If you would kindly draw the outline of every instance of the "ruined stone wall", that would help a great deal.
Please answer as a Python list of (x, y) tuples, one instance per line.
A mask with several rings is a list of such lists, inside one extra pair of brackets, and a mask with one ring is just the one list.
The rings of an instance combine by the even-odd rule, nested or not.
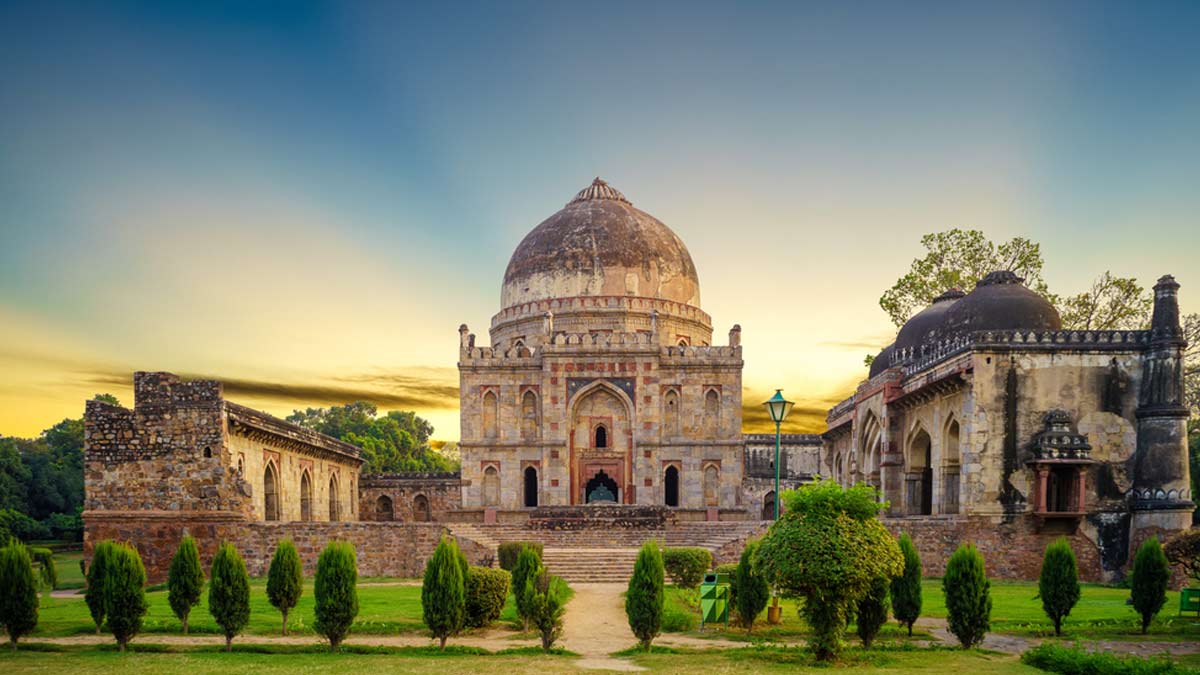
[(406, 522), (445, 521), (449, 512), (461, 509), (461, 482), (457, 474), (423, 473), (406, 474), (364, 475), (361, 480), (359, 493), (360, 511), (363, 520), (383, 522), (387, 521)]
[(251, 437), (238, 433), (230, 433), (228, 449), (232, 464), (249, 486), (252, 497), (254, 520), (265, 519), (265, 475), (269, 462), (277, 477), (277, 496), (281, 521), (302, 521), (303, 486), (309, 489), (310, 521), (329, 521), (331, 496), (337, 505), (337, 520), (359, 520), (358, 477), (359, 468), (356, 462), (337, 460), (311, 453), (297, 452), (290, 446), (279, 443), (268, 437)]

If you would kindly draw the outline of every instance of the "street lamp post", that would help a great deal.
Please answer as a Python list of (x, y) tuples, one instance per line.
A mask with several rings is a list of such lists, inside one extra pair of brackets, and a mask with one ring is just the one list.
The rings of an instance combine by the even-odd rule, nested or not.
[(764, 404), (776, 426), (776, 439), (774, 467), (775, 471), (774, 492), (774, 519), (778, 521), (780, 500), (779, 487), (781, 439), (780, 427), (795, 403), (787, 400), (782, 396), (781, 390), (777, 389), (775, 394)]

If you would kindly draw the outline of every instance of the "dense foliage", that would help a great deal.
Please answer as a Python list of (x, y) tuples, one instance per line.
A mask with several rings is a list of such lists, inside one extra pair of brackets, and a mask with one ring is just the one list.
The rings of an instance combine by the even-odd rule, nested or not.
[(315, 614), (314, 630), (329, 640), (331, 650), (337, 650), (348, 632), (359, 611), (359, 604), (357, 592), (357, 570), (356, 551), (349, 542), (333, 541), (324, 548), (318, 559), (314, 584)]
[(876, 489), (861, 484), (845, 489), (833, 481), (821, 480), (784, 493), (782, 498), (787, 508), (761, 541), (754, 565), (775, 589), (783, 595), (802, 599), (800, 613), (814, 631), (809, 646), (819, 660), (832, 660), (840, 653), (849, 616), (877, 579), (894, 577), (903, 571), (903, 559), (895, 541), (876, 516), (887, 505), (879, 501)]
[(526, 586), (526, 582), (535, 575), (542, 568), (540, 556), (534, 549), (525, 547), (521, 549), (511, 574), (517, 612), (523, 623), (523, 628), (528, 631), (529, 623), (529, 609), (526, 603), (526, 597), (522, 591)]
[(664, 567), (662, 555), (657, 542), (647, 541), (642, 546), (637, 557), (633, 573), (628, 585), (625, 602), (625, 610), (630, 628), (644, 649), (649, 652), (653, 640), (661, 632), (664, 602)]
[(1023, 653), (1021, 657), (1022, 663), (1049, 672), (1064, 675), (1195, 675), (1192, 669), (1175, 664), (1168, 657), (1143, 658), (1132, 655), (1119, 655), (1108, 652), (1093, 652), (1078, 646), (1068, 647), (1046, 642)]
[(1194, 582), (1200, 583), (1200, 528), (1192, 528), (1181, 533), (1170, 540), (1164, 548), (1164, 553), (1171, 564), (1181, 567)]
[(127, 644), (141, 629), (144, 616), (148, 609), (145, 593), (146, 573), (139, 554), (131, 545), (117, 544), (111, 549), (105, 565), (104, 602), (107, 625), (117, 641), (119, 651), (125, 651)]
[(730, 578), (730, 607), (736, 610), (739, 623), (750, 632), (758, 615), (766, 608), (770, 594), (770, 588), (764, 576), (752, 566), (759, 547), (759, 540), (751, 539), (744, 548), (739, 561)]
[(984, 559), (973, 544), (967, 543), (959, 546), (947, 563), (942, 583), (949, 629), (959, 640), (963, 648), (970, 648), (980, 643), (990, 628), (990, 617), (992, 606), (990, 594), (990, 583), (986, 576)]
[(1166, 602), (1166, 593), (1170, 578), (1170, 566), (1157, 537), (1151, 537), (1140, 545), (1135, 557), (1131, 577), (1131, 592), (1133, 608), (1141, 617), (1142, 634), (1146, 633), (1151, 622)]
[(465, 606), (466, 616), (465, 623), (467, 627), (477, 628), (489, 625), (500, 617), (510, 588), (511, 574), (505, 570), (478, 566), (469, 566), (465, 582)]
[(891, 578), (887, 577), (880, 577), (874, 581), (867, 593), (859, 602), (855, 610), (856, 632), (865, 648), (870, 648), (873, 641), (888, 618), (888, 597), (890, 588)]
[(376, 406), (367, 402), (358, 402), (326, 408), (309, 408), (303, 411), (297, 410), (287, 417), (287, 421), (299, 424), (360, 447), (365, 463), (362, 468), (362, 473), (385, 473), (411, 471), (453, 471), (459, 468), (457, 462), (434, 450), (430, 444), (430, 436), (433, 432), (432, 425), (412, 412), (392, 411), (380, 416)]
[(57, 569), (52, 550), (44, 547), (29, 547), (29, 552), (36, 571), (38, 580), (42, 586), (48, 590), (53, 590), (58, 586)]
[(84, 598), (96, 627), (96, 633), (99, 634), (103, 625), (105, 618), (104, 586), (107, 572), (107, 565), (115, 544), (110, 540), (102, 540), (94, 546), (92, 559), (86, 570), (86, 589)]
[(530, 622), (538, 632), (541, 638), (543, 650), (549, 653), (555, 641), (561, 636), (563, 623), (562, 619), (569, 594), (565, 582), (558, 577), (550, 575), (543, 567), (536, 576), (528, 579), (522, 595), (526, 596), (526, 603), (529, 609)]
[(220, 627), (226, 639), (226, 651), (231, 651), (232, 639), (242, 631), (248, 623), (250, 610), (249, 590), (249, 579), (244, 561), (235, 547), (230, 542), (222, 542), (214, 558), (209, 573), (209, 612)]
[(7, 632), (14, 651), (17, 647), (17, 643), (20, 637), (32, 631), (37, 626), (39, 600), (37, 592), (37, 585), (30, 556), (26, 547), (19, 542), (11, 541), (0, 549), (0, 623)]
[(299, 555), (293, 542), (289, 539), (284, 539), (277, 546), (270, 564), (266, 591), (270, 603), (282, 613), (282, 634), (286, 636), (288, 632), (288, 615), (290, 610), (296, 606), (302, 594), (303, 588), (303, 570)]
[(188, 633), (188, 621), (191, 609), (199, 603), (203, 588), (204, 578), (197, 546), (194, 539), (189, 535), (184, 535), (170, 564), (168, 574), (168, 602), (173, 612), (181, 621), (184, 635)]
[(499, 544), (498, 549), (498, 560), (501, 569), (511, 572), (515, 568), (517, 560), (523, 548), (528, 548), (532, 550), (540, 561), (543, 556), (543, 546), (540, 542), (526, 541), (514, 541)]
[(670, 577), (673, 584), (683, 588), (697, 588), (712, 565), (712, 554), (708, 549), (697, 547), (669, 547), (662, 550), (663, 563), (666, 574)]
[(466, 609), (465, 600), (464, 565), (461, 560), (462, 556), (454, 539), (444, 535), (427, 563), (424, 573), (421, 598), (424, 623), (429, 629), (433, 637), (439, 640), (440, 648), (444, 650), (447, 638), (455, 634), (464, 626)]
[(1044, 554), (1044, 559), (1039, 578), (1039, 596), (1044, 611), (1054, 624), (1055, 635), (1061, 635), (1061, 626), (1064, 619), (1079, 600), (1081, 592), (1078, 577), (1077, 561), (1074, 552), (1065, 538), (1060, 538), (1048, 546)]
[(899, 548), (904, 560), (903, 574), (892, 579), (891, 586), (891, 603), (893, 615), (901, 624), (906, 626), (911, 638), (913, 624), (919, 618), (922, 606), (922, 565), (918, 551), (907, 533), (902, 533), (899, 539)]

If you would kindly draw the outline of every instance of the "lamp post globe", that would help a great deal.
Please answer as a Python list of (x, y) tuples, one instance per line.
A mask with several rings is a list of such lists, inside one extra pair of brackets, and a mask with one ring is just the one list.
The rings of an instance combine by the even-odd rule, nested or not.
[(775, 472), (774, 489), (774, 519), (778, 520), (780, 499), (779, 488), (780, 466), (781, 435), (780, 427), (795, 403), (783, 397), (781, 389), (777, 389), (774, 395), (763, 404), (767, 410), (776, 427), (776, 437), (774, 467)]

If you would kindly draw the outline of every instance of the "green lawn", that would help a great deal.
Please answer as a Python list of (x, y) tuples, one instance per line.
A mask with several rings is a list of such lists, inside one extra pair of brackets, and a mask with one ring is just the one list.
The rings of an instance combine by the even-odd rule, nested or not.
[[(419, 585), (401, 585), (403, 580), (387, 579), (363, 579), (358, 589), (360, 611), (350, 633), (361, 634), (385, 634), (423, 632)], [(82, 597), (56, 598), (42, 596), (38, 626), (32, 637), (68, 636), (95, 632), (95, 628)], [(265, 579), (251, 579), (251, 613), (246, 635), (277, 635), (281, 629), (281, 614), (268, 602), (265, 591)], [(149, 608), (142, 633), (176, 633), (181, 631), (181, 625), (170, 610), (165, 589), (147, 592)], [(298, 605), (289, 615), (289, 631), (296, 634), (313, 634), (314, 606), (312, 579), (306, 579), (304, 593)], [(220, 630), (207, 611), (207, 587), (199, 605), (191, 613), (189, 629), (194, 633), (218, 634)], [(500, 621), (508, 623), (515, 621), (515, 609), (511, 593)]]
[(85, 587), (85, 580), (79, 564), (83, 557), (82, 551), (73, 551), (62, 553), (55, 553), (54, 558), (58, 581), (56, 588), (60, 590), (79, 589)]

